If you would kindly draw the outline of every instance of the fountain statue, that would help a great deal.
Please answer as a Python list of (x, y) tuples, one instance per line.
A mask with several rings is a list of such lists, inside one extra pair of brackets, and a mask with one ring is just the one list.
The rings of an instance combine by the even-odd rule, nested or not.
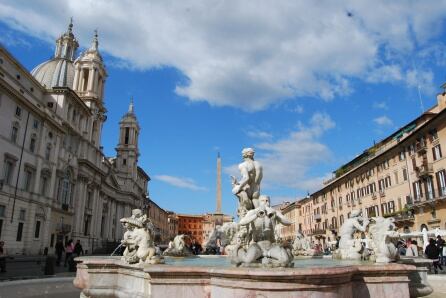
[(185, 243), (185, 239), (186, 235), (183, 234), (175, 236), (174, 241), (170, 241), (168, 247), (163, 253), (164, 256), (183, 257), (189, 256), (193, 255), (189, 248), (187, 247)]
[(369, 221), (367, 218), (363, 219), (361, 210), (353, 210), (351, 213), (351, 217), (346, 220), (343, 224), (340, 229), (340, 237), (339, 246), (338, 250), (334, 254), (334, 256), (341, 259), (350, 259), (361, 260), (363, 247), (360, 239), (354, 239), (353, 236), (356, 231), (365, 232)]
[(298, 231), (292, 245), (292, 252), (294, 256), (313, 256), (317, 255), (317, 254), (316, 250), (312, 248), (310, 240), (306, 237), (299, 231)]
[(230, 229), (232, 237), (229, 246), (227, 250), (232, 263), (238, 266), (247, 266), (288, 267), (293, 266), (291, 248), (286, 244), (280, 242), (277, 233), (276, 225), (281, 224), (287, 226), (293, 224), (283, 216), (281, 212), (270, 207), (269, 197), (264, 195), (260, 195), (260, 185), (263, 175), (262, 165), (259, 162), (254, 160), (254, 150), (251, 148), (246, 148), (241, 152), (244, 160), (238, 167), (242, 176), (240, 180), (232, 177), (232, 191), (237, 197), (239, 201), (239, 205), (237, 213), (240, 219), (238, 224), (235, 229)]
[[(368, 247), (375, 252), (377, 264), (373, 266), (358, 263), (339, 267), (342, 262), (332, 261), (334, 264), (319, 262), (308, 268), (301, 266), (294, 268), (292, 250), (304, 253), (311, 253), (312, 247), (308, 240), (298, 233), (292, 247), (282, 241), (278, 235), (277, 226), (283, 225), (287, 226), (291, 224), (280, 211), (271, 208), (269, 197), (261, 193), (262, 167), (259, 162), (254, 161), (254, 149), (247, 148), (242, 151), (244, 161), (239, 165), (241, 179), (232, 178), (232, 191), (238, 200), (238, 222), (227, 223), (217, 228), (209, 245), (224, 245), (229, 258), (203, 256), (187, 259), (156, 256), (153, 241), (153, 227), (147, 216), (137, 209), (133, 211), (131, 217), (120, 219), (126, 230), (121, 244), (126, 247), (123, 258), (115, 257), (86, 256), (75, 258), (78, 263), (74, 285), (82, 290), (81, 297), (192, 297), (196, 298), (229, 297), (305, 297), (309, 296), (338, 297), (380, 297), (385, 293), (392, 293), (392, 297), (415, 297), (430, 294), (433, 289), (427, 284), (426, 261), (412, 258), (403, 264), (393, 264), (379, 263), (391, 261), (395, 258), (395, 250), (391, 243), (392, 237), (396, 236), (392, 219), (373, 218), (370, 227), (368, 219), (362, 217), (360, 211), (353, 211), (340, 230), (341, 237), (338, 252), (344, 258), (361, 258), (361, 251)], [(178, 235), (169, 245), (165, 255), (176, 256), (183, 256), (188, 253), (184, 235)], [(355, 234), (367, 231), (371, 239), (355, 239)], [(275, 270), (271, 267), (291, 267), (285, 269)], [(155, 263), (164, 261), (163, 265), (148, 265)], [(228, 261), (239, 267), (233, 269)], [(145, 264), (136, 266), (129, 266), (129, 264)]]
[(130, 264), (140, 263), (157, 264), (164, 262), (163, 258), (155, 254), (156, 250), (153, 242), (154, 236), (154, 230), (153, 225), (147, 216), (139, 209), (133, 209), (131, 217), (123, 218), (120, 221), (126, 230), (120, 243), (126, 248), (121, 259)]
[[(372, 217), (370, 222), (368, 218), (363, 218), (360, 210), (352, 210), (350, 218), (346, 220), (340, 229), (341, 238), (339, 242), (339, 249), (334, 252), (334, 258), (359, 260), (364, 259), (369, 259), (373, 260), (377, 263), (388, 263), (398, 260), (399, 256), (392, 239), (399, 238), (400, 234), (395, 231), (394, 218)], [(362, 239), (353, 237), (356, 232), (367, 232), (370, 238)]]
[(396, 228), (394, 222), (394, 218), (372, 217), (372, 223), (369, 227), (370, 238), (372, 239), (372, 249), (374, 253), (376, 263), (387, 263), (398, 260), (399, 256), (398, 251), (394, 244), (391, 241), (392, 238), (399, 238), (399, 233), (395, 231)]

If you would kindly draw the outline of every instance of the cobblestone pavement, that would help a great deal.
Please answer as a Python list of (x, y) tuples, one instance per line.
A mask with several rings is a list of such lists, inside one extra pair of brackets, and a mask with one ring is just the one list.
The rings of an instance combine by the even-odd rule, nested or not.
[[(8, 271), (4, 273), (0, 273), (0, 282), (5, 281), (39, 278), (51, 277), (53, 276), (46, 276), (44, 273), (43, 268), (45, 264), (45, 258), (41, 256), (18, 256), (13, 259), (7, 259), (6, 270)], [(61, 267), (55, 267), (55, 276), (62, 277), (66, 277), (75, 276), (75, 272), (69, 272), (67, 267), (63, 267), (63, 262)]]
[(74, 287), (73, 282), (73, 277), (53, 277), (51, 278), (39, 279), (10, 281), (0, 282), (0, 298), (61, 298), (59, 297), (68, 298), (78, 298), (80, 295), (80, 290)]
[(434, 290), (434, 292), (430, 295), (424, 297), (433, 298), (442, 298), (446, 297), (446, 269), (444, 266), (444, 270), (439, 272), (439, 274), (429, 274), (428, 277), (428, 281)]

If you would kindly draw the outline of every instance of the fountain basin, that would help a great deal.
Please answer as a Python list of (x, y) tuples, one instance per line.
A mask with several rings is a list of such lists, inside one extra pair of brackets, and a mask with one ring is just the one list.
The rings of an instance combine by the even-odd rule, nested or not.
[(416, 267), (411, 265), (397, 264), (373, 265), (338, 265), (330, 267), (316, 267), (300, 268), (297, 261), (297, 268), (279, 268), (271, 269), (253, 268), (215, 267), (184, 265), (128, 265), (117, 257), (81, 257), (76, 259), (78, 263), (77, 274), (73, 284), (82, 290), (81, 297), (192, 297), (196, 298), (245, 297), (341, 297), (409, 297), (409, 275), (416, 271)]

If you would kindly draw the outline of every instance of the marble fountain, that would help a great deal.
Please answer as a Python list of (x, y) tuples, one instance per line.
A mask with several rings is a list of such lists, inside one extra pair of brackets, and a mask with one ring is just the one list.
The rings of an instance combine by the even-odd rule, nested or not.
[[(157, 254), (153, 241), (153, 226), (142, 210), (134, 209), (130, 217), (120, 219), (126, 230), (121, 242), (125, 249), (122, 257), (81, 257), (76, 259), (78, 263), (74, 285), (82, 290), (81, 297), (190, 297), (198, 298), (235, 297), (382, 297), (418, 297), (430, 294), (433, 290), (426, 281), (427, 261), (418, 259), (398, 260), (396, 249), (391, 240), (397, 236), (392, 219), (376, 218), (369, 220), (362, 217), (360, 211), (355, 211), (340, 229), (341, 238), (338, 250), (333, 254), (336, 259), (295, 257), (295, 255), (313, 255), (308, 242), (300, 233), (291, 247), (282, 241), (274, 231), (277, 224), (288, 225), (292, 224), (280, 212), (270, 207), (268, 196), (260, 194), (260, 184), (263, 172), (262, 167), (254, 158), (254, 149), (248, 148), (242, 150), (243, 161), (239, 166), (241, 179), (232, 178), (232, 191), (239, 201), (237, 212), (239, 223), (227, 223), (220, 228), (225, 237), (227, 256), (211, 256), (191, 257), (185, 248), (183, 236), (177, 236), (163, 255)], [(367, 230), (371, 236), (367, 247), (372, 256), (368, 262), (362, 261), (364, 245), (353, 237), (354, 233)]]

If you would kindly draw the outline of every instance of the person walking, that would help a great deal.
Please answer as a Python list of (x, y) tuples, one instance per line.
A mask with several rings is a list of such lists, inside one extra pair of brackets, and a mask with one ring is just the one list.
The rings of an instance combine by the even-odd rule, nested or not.
[(73, 241), (71, 238), (66, 244), (65, 249), (65, 254), (64, 267), (66, 267), (69, 260), (72, 256), (74, 250), (74, 246)]
[(0, 241), (0, 271), (1, 273), (5, 273), (6, 271), (6, 258), (7, 254), (6, 249), (4, 246), (4, 241)]
[(78, 241), (77, 239), (77, 241), (74, 247), (74, 253), (78, 256), (83, 255), (84, 253), (83, 247), (82, 246), (79, 239)]
[(62, 241), (58, 240), (55, 246), (55, 252), (57, 257), (56, 262), (56, 266), (60, 266), (60, 264), (62, 257), (63, 252), (65, 251)]
[(446, 257), (443, 252), (445, 245), (445, 241), (439, 234), (437, 237), (436, 244), (438, 248), (440, 253), (439, 258), (440, 264), (442, 265), (446, 265), (445, 262)]
[(435, 275), (436, 274), (438, 274), (438, 272), (437, 268), (440, 268), (440, 270), (444, 270), (439, 262), (439, 256), (440, 252), (436, 244), (435, 240), (431, 238), (430, 240), (429, 238), (429, 244), (426, 246), (425, 253), (427, 257), (428, 258), (433, 261), (433, 266)]

